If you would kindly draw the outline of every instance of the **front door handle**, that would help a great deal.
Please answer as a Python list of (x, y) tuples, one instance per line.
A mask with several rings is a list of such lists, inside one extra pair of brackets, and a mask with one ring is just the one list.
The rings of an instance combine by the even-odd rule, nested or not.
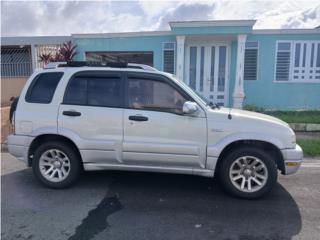
[(77, 116), (81, 116), (81, 113), (76, 111), (71, 110), (69, 111), (63, 111), (63, 115), (76, 117)]
[(136, 121), (148, 121), (148, 117), (143, 116), (139, 115), (135, 115), (133, 116), (129, 116), (129, 120)]

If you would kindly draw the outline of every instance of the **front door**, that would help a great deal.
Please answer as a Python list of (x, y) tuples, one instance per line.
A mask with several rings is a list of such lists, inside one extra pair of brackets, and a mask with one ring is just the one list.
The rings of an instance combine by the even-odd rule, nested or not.
[(220, 43), (210, 44), (206, 43), (204, 44), (188, 44), (186, 50), (186, 70), (185, 74), (186, 78), (186, 83), (193, 89), (205, 97), (209, 100), (222, 106), (226, 106), (228, 103), (228, 80), (229, 48), (228, 44), (224, 43)]
[(124, 112), (124, 129), (123, 152), (123, 163), (132, 165), (162, 167), (193, 169), (194, 168), (198, 169), (205, 168), (207, 135), (205, 114), (200, 107), (197, 115), (192, 116), (183, 114), (182, 109), (184, 102), (191, 100), (182, 90), (164, 77), (160, 78), (154, 75), (139, 73), (128, 73), (127, 81), (126, 85), (127, 107)]

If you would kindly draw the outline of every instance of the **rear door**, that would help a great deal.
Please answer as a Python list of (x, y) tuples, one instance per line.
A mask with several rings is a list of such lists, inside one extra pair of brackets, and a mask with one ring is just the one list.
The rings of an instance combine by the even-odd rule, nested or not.
[(62, 104), (60, 105), (58, 117), (58, 132), (69, 137), (75, 141), (79, 147), (85, 164), (104, 164), (109, 163), (118, 164), (122, 162), (122, 158), (123, 124), (123, 85), (124, 81), (121, 73), (117, 72), (103, 71), (85, 71), (79, 72), (72, 76), (68, 83)]
[(191, 100), (185, 92), (170, 80), (155, 74), (133, 73), (128, 73), (126, 81), (126, 108), (124, 114), (124, 131), (123, 154), (123, 162), (130, 165), (167, 167), (192, 168), (204, 168), (206, 159), (206, 139), (207, 135), (205, 114), (199, 105), (198, 114), (192, 116), (183, 114), (182, 109), (184, 102)]

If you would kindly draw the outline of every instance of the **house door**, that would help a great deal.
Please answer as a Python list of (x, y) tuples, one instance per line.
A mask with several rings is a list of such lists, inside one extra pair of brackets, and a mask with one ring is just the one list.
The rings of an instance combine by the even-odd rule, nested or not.
[(185, 74), (186, 78), (186, 83), (193, 89), (211, 101), (225, 107), (228, 103), (228, 80), (229, 76), (228, 71), (229, 67), (229, 48), (228, 44), (191, 44), (187, 45), (186, 52), (186, 70)]

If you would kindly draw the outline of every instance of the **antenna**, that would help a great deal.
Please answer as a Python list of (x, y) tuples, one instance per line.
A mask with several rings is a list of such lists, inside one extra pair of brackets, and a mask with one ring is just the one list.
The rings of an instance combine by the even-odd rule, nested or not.
[(231, 107), (229, 107), (228, 119), (231, 120), (232, 118), (231, 111)]

